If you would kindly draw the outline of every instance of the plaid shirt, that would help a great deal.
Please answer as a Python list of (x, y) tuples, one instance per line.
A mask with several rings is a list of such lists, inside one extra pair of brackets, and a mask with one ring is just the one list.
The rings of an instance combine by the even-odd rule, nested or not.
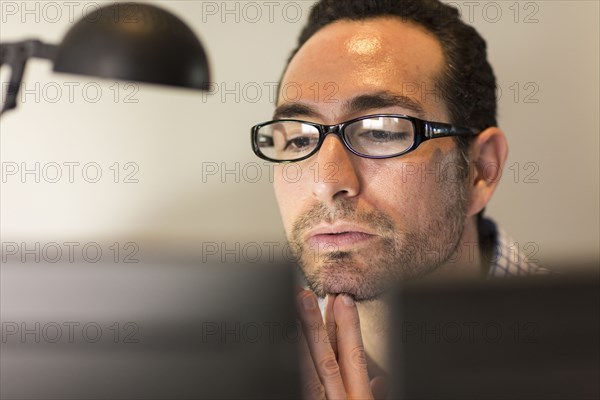
[(480, 243), (483, 248), (487, 247), (486, 251), (491, 255), (488, 278), (496, 278), (520, 276), (552, 273), (548, 269), (538, 266), (535, 261), (529, 259), (520, 249), (518, 243), (513, 240), (502, 228), (495, 224), (492, 220), (484, 218), (479, 222), (479, 231)]

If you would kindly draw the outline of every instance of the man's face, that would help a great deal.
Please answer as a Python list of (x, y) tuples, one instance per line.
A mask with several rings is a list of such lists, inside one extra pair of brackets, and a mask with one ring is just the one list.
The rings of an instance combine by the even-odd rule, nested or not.
[[(467, 204), (465, 183), (454, 172), (460, 164), (458, 151), (453, 138), (441, 138), (424, 142), (415, 151), (399, 157), (384, 159), (366, 159), (350, 153), (336, 135), (328, 135), (318, 153), (292, 167), (278, 165), (274, 187), (288, 240), (299, 253), (301, 266), (311, 289), (321, 298), (328, 293), (347, 293), (358, 301), (376, 298), (393, 282), (429, 274), (452, 255), (462, 235)], [(450, 122), (443, 100), (436, 91), (436, 85), (445, 63), (441, 46), (435, 37), (420, 27), (394, 18), (379, 18), (365, 21), (341, 21), (328, 25), (307, 41), (292, 60), (282, 80), (280, 98), (275, 118), (293, 118), (331, 125), (365, 115), (379, 113), (404, 114), (440, 122)]]

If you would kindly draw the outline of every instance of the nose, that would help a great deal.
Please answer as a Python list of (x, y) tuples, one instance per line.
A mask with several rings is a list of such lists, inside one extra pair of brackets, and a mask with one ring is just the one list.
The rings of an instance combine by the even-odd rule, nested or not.
[(346, 149), (339, 136), (332, 134), (328, 134), (323, 143), (316, 156), (315, 164), (310, 168), (314, 171), (313, 194), (321, 203), (331, 205), (341, 198), (351, 198), (360, 194), (360, 182), (356, 167), (353, 162), (354, 156)]

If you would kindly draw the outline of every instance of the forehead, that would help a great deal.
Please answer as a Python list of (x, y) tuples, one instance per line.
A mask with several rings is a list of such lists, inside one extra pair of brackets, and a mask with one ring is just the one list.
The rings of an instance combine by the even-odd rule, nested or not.
[(442, 48), (435, 36), (417, 24), (407, 22), (395, 17), (383, 17), (360, 21), (341, 20), (326, 26), (311, 37), (300, 49), (291, 61), (282, 80), (279, 104), (290, 102), (290, 98), (284, 91), (291, 85), (301, 89), (298, 95), (293, 100), (318, 105), (322, 111), (336, 112), (343, 102), (362, 94), (378, 92), (383, 90), (410, 97), (422, 103), (426, 111), (435, 112), (436, 104), (427, 104), (433, 102), (435, 95), (430, 99), (422, 95), (424, 91), (434, 92), (437, 78), (443, 69), (444, 59)]

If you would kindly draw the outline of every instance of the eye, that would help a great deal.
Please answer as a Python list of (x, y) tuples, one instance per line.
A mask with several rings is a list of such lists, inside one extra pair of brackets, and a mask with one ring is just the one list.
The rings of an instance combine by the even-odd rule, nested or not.
[(381, 142), (400, 141), (405, 140), (408, 136), (408, 132), (397, 132), (381, 130), (369, 130), (363, 131), (360, 135), (360, 137), (366, 140), (369, 140), (377, 142)]
[(284, 150), (304, 150), (308, 147), (312, 146), (318, 142), (316, 138), (308, 136), (298, 136), (287, 141), (285, 145)]

